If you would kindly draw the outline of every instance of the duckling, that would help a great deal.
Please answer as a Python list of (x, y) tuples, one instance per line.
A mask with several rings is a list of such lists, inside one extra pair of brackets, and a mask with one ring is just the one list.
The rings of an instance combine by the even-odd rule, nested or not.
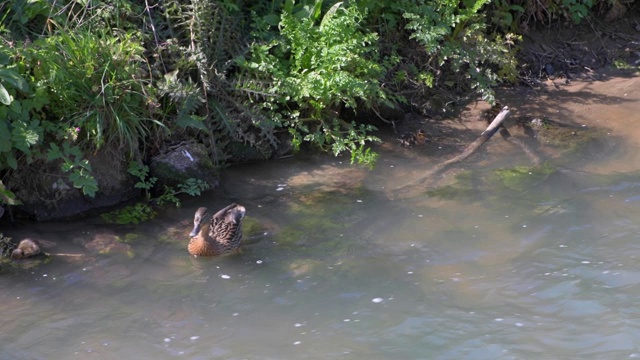
[(427, 135), (425, 131), (420, 129), (416, 132), (405, 132), (402, 136), (398, 138), (402, 145), (409, 147), (424, 144), (427, 140)]
[(194, 215), (194, 227), (190, 234), (191, 239), (188, 245), (188, 251), (191, 255), (198, 256), (217, 256), (234, 251), (239, 248), (242, 237), (242, 220), (245, 216), (246, 210), (243, 206), (233, 203), (214, 214), (209, 223), (207, 218), (208, 212), (207, 208), (203, 207), (199, 208)]
[(30, 257), (37, 255), (41, 253), (40, 246), (39, 242), (29, 238), (21, 240), (18, 246), (11, 254), (11, 259), (20, 259)]

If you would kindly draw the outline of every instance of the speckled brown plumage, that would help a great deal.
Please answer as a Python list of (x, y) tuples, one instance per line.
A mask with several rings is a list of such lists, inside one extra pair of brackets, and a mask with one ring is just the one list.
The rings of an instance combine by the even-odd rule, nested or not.
[(404, 147), (405, 146), (410, 147), (424, 144), (427, 140), (427, 135), (425, 131), (421, 129), (417, 131), (411, 132), (406, 132), (401, 135), (398, 139)]
[(188, 250), (191, 255), (198, 256), (216, 256), (231, 252), (239, 248), (242, 237), (242, 223), (246, 210), (243, 206), (234, 203), (218, 211), (207, 223), (207, 208), (202, 207), (197, 210), (194, 216), (194, 228), (190, 234), (191, 239), (188, 245)]
[(11, 258), (16, 259), (20, 259), (29, 257), (37, 255), (41, 253), (40, 246), (38, 241), (27, 238), (22, 240), (19, 244), (17, 248), (11, 253)]

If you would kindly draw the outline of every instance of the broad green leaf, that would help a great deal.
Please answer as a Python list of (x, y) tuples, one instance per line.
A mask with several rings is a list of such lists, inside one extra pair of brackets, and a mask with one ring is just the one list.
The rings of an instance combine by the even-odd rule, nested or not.
[(27, 81), (16, 71), (11, 69), (0, 69), (0, 83), (9, 83), (22, 92), (29, 92), (29, 87)]
[(11, 96), (8, 92), (6, 88), (0, 83), (0, 103), (1, 103), (8, 106), (9, 105), (11, 104), (13, 100)]
[(17, 169), (17, 161), (13, 153), (14, 152), (9, 152), (5, 153), (5, 159), (9, 167), (10, 166), (13, 170)]

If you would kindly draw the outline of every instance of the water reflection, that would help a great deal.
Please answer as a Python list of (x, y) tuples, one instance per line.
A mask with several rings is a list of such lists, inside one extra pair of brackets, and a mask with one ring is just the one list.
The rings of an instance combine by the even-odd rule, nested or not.
[[(130, 228), (112, 227), (95, 220), (72, 224), (40, 224), (30, 231), (55, 243), (51, 252), (77, 256), (54, 255), (49, 262), (31, 270), (6, 274), (0, 277), (3, 334), (0, 339), (1, 357), (27, 359), (74, 358), (118, 359), (122, 358), (257, 359), (354, 359), (425, 358), (456, 359), (617, 358), (637, 356), (638, 325), (632, 322), (637, 312), (640, 244), (637, 240), (640, 206), (635, 200), (638, 183), (580, 179), (565, 176), (551, 177), (529, 192), (507, 192), (498, 186), (486, 185), (477, 196), (444, 198), (430, 197), (390, 200), (385, 191), (398, 168), (380, 167), (371, 172), (346, 165), (333, 158), (312, 158), (231, 168), (224, 176), (227, 187), (185, 203), (183, 209), (169, 210), (151, 223)], [(185, 249), (193, 210), (204, 203), (218, 206), (240, 198), (248, 208), (244, 253), (215, 259), (189, 257)]]

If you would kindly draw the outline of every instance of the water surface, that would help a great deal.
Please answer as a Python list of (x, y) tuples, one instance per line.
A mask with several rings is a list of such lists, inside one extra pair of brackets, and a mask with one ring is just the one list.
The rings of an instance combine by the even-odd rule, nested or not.
[[(583, 157), (579, 164), (584, 173), (554, 174), (519, 192), (491, 180), (492, 169), (522, 161), (523, 157), (506, 155), (489, 167), (475, 166), (482, 181), (466, 195), (393, 197), (390, 189), (416, 176), (436, 160), (415, 149), (383, 154), (374, 171), (353, 167), (337, 157), (306, 157), (234, 167), (225, 171), (222, 188), (192, 200), (186, 199), (181, 209), (165, 211), (148, 224), (126, 227), (105, 224), (97, 217), (70, 223), (33, 224), (13, 231), (13, 237), (32, 236), (52, 242), (50, 261), (25, 271), (6, 272), (0, 276), (0, 307), (1, 311), (0, 358), (13, 359), (431, 359), (611, 359), (639, 357), (640, 244), (638, 240), (640, 212), (640, 183), (632, 171), (639, 168), (637, 134), (623, 134), (625, 128), (616, 122), (611, 131), (622, 139), (606, 151)], [(243, 253), (220, 258), (192, 258), (185, 252), (194, 210), (201, 205), (220, 208), (235, 200), (247, 207)], [(625, 122), (635, 116), (632, 107), (623, 107)]]

